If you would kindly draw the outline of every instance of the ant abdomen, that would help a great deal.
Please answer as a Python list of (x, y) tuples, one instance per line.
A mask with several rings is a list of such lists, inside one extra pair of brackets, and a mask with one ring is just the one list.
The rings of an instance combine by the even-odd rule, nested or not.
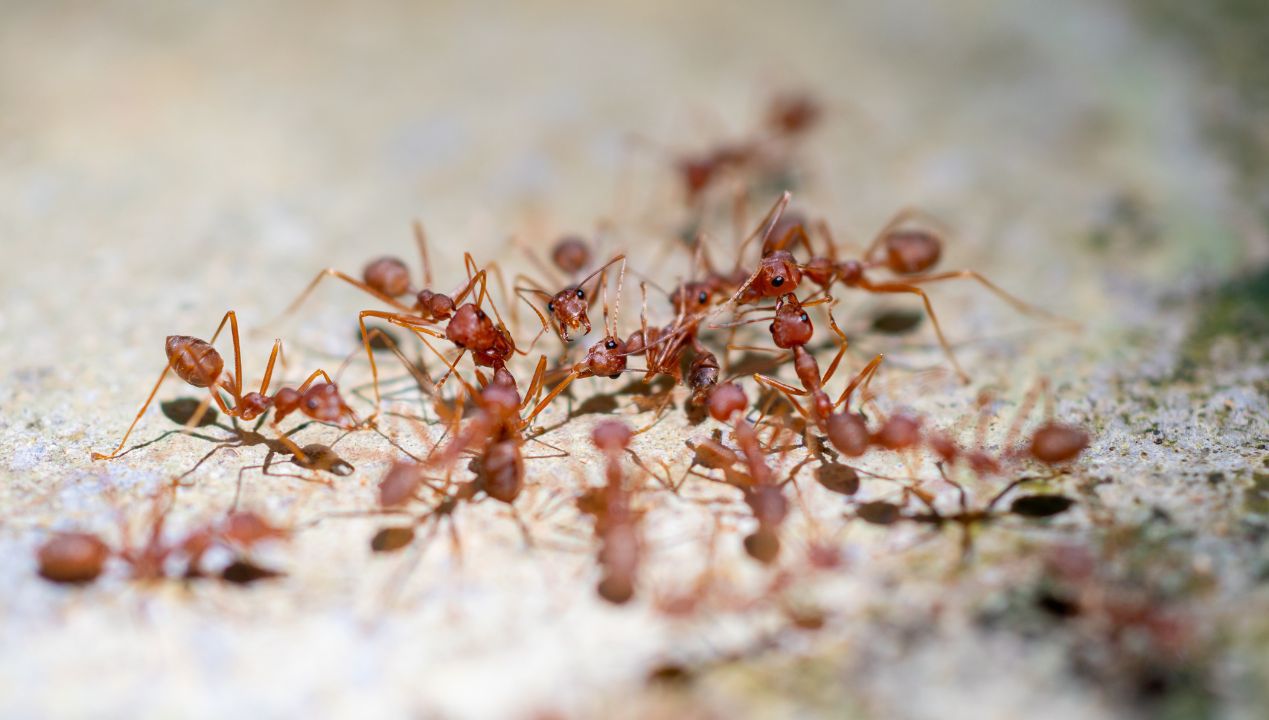
[(491, 445), (481, 459), (478, 479), (483, 490), (494, 499), (508, 504), (513, 503), (524, 487), (524, 467), (518, 444), (513, 440), (504, 440)]
[(405, 263), (396, 257), (384, 256), (367, 263), (363, 270), (363, 281), (370, 287), (390, 297), (399, 297), (408, 293), (410, 289), (410, 279), (409, 270)]
[(1079, 427), (1053, 422), (1049, 422), (1037, 429), (1033, 435), (1028, 450), (1032, 457), (1041, 462), (1048, 464), (1059, 464), (1074, 460), (1089, 444), (1089, 434)]
[(870, 435), (865, 421), (862, 416), (850, 412), (834, 413), (828, 417), (826, 424), (827, 435), (830, 442), (839, 452), (851, 457), (859, 457), (867, 451), (870, 443)]
[(209, 387), (217, 382), (224, 367), (224, 360), (218, 351), (206, 341), (189, 336), (175, 336), (167, 336), (165, 347), (170, 367), (185, 382), (195, 387), (202, 388)]
[(897, 275), (910, 275), (925, 272), (937, 264), (941, 256), (941, 243), (937, 237), (931, 233), (923, 230), (896, 230), (887, 234), (884, 239), (884, 246), (886, 254), (886, 267)]
[(37, 555), (40, 575), (51, 582), (79, 584), (93, 581), (100, 575), (110, 554), (110, 548), (99, 538), (93, 534), (81, 532), (70, 532), (56, 535), (39, 548)]
[(592, 259), (589, 247), (583, 238), (573, 235), (561, 237), (552, 250), (551, 257), (554, 264), (561, 270), (569, 275), (574, 275), (580, 272), (590, 265)]
[(780, 541), (778, 535), (774, 529), (765, 527), (760, 527), (752, 533), (744, 538), (743, 542), (746, 552), (754, 559), (765, 564), (770, 564), (777, 558), (780, 550)]

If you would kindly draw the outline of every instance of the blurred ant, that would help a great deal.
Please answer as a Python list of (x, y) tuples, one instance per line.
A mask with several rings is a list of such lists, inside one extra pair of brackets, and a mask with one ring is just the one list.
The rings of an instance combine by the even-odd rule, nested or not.
[[(271, 396), (267, 394), (275, 362), (281, 348), (281, 340), (275, 341), (259, 390), (243, 394), (241, 384), (242, 362), (236, 313), (230, 309), (222, 319), (210, 342), (189, 336), (168, 336), (165, 345), (168, 361), (150, 393), (119, 444), (110, 454), (92, 453), (93, 460), (112, 459), (117, 457), (170, 371), (194, 388), (208, 388), (209, 396), (200, 405), (186, 427), (192, 427), (198, 424), (210, 403), (214, 402), (226, 416), (249, 421), (264, 416), (270, 409), (274, 410), (271, 425), (279, 434), (278, 440), (293, 454), (302, 459), (305, 455), (285, 434), (281, 434), (278, 425), (289, 414), (298, 411), (315, 420), (348, 429), (359, 427), (355, 413), (344, 402), (337, 387), (324, 370), (317, 369), (296, 389), (283, 387)], [(224, 372), (224, 359), (213, 345), (227, 321), (230, 326), (234, 349), (235, 373)], [(227, 405), (220, 392), (226, 392), (233, 398), (233, 406)], [(318, 377), (323, 378), (325, 382), (313, 384)]]
[[(726, 483), (742, 491), (743, 499), (759, 526), (742, 541), (747, 554), (766, 565), (774, 562), (780, 550), (779, 528), (788, 514), (788, 501), (783, 492), (783, 487), (810, 458), (799, 464), (785, 481), (778, 483), (774, 472), (766, 462), (767, 451), (761, 445), (755, 428), (736, 413), (731, 416), (733, 432), (739, 451), (733, 450), (717, 440), (708, 440), (692, 445), (694, 458), (686, 473), (712, 481)], [(721, 470), (725, 476), (722, 480), (693, 470), (698, 465), (710, 470)]]
[(116, 557), (128, 566), (133, 580), (154, 581), (170, 577), (195, 578), (208, 576), (209, 568), (205, 566), (205, 556), (214, 549), (221, 548), (230, 552), (235, 559), (219, 572), (220, 579), (230, 582), (241, 583), (276, 576), (277, 572), (257, 566), (248, 559), (251, 550), (267, 540), (285, 540), (290, 533), (273, 525), (254, 512), (235, 512), (218, 521), (198, 526), (175, 541), (167, 539), (164, 532), (170, 504), (164, 505), (161, 494), (154, 497), (143, 543), (132, 543), (130, 524), (120, 516), (121, 545), (112, 547), (95, 534), (84, 532), (57, 533), (37, 550), (39, 574), (54, 583), (87, 584), (100, 576), (109, 558)]
[(595, 517), (595, 532), (600, 545), (598, 559), (604, 573), (596, 590), (602, 598), (614, 604), (624, 604), (633, 598), (639, 561), (641, 542), (638, 530), (638, 514), (631, 506), (631, 490), (621, 465), (622, 451), (627, 451), (634, 433), (624, 422), (617, 420), (605, 420), (598, 424), (591, 433), (592, 444), (604, 454), (606, 463), (605, 473), (606, 483), (603, 488), (588, 491), (578, 500), (579, 509)]

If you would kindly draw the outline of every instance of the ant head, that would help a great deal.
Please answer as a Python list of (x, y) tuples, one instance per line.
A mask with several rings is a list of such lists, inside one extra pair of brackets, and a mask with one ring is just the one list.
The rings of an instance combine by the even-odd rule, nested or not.
[(593, 430), (591, 436), (593, 444), (599, 449), (605, 452), (614, 453), (626, 448), (633, 437), (633, 433), (627, 424), (623, 421), (610, 419), (598, 423)]
[(716, 357), (712, 352), (704, 351), (698, 353), (691, 363), (688, 374), (688, 386), (693, 392), (691, 403), (695, 405), (699, 405), (706, 401), (708, 395), (717, 384), (720, 372), (720, 366)]
[(552, 250), (551, 258), (556, 267), (571, 276), (579, 273), (591, 263), (592, 257), (588, 244), (583, 238), (573, 235), (561, 237)]
[(777, 250), (761, 258), (757, 275), (751, 285), (761, 297), (770, 297), (795, 291), (800, 282), (802, 273), (792, 254), (785, 250)]
[(319, 383), (311, 386), (304, 392), (299, 408), (305, 415), (321, 422), (334, 423), (344, 427), (351, 427), (353, 423), (350, 417), (352, 413), (351, 409), (344, 403), (336, 385), (332, 383)]
[(587, 373), (597, 376), (606, 376), (617, 378), (626, 369), (628, 352), (626, 344), (619, 338), (609, 334), (589, 348), (584, 364)]
[(886, 255), (886, 267), (896, 274), (903, 275), (917, 274), (929, 270), (939, 261), (941, 254), (941, 242), (937, 235), (927, 230), (915, 229), (911, 230), (893, 230), (884, 236), (884, 248)]
[(424, 317), (434, 320), (445, 320), (453, 315), (455, 307), (451, 297), (442, 293), (436, 293), (426, 288), (417, 293), (414, 309)]
[(524, 484), (524, 469), (523, 460), (517, 442), (513, 440), (504, 440), (491, 444), (480, 459), (477, 481), (486, 494), (496, 500), (509, 504), (513, 503), (523, 488)]
[(669, 299), (676, 313), (681, 311), (686, 315), (693, 315), (703, 312), (709, 308), (712, 298), (716, 291), (716, 284), (705, 281), (693, 281), (684, 283), (678, 287), (670, 294)]
[(726, 422), (730, 420), (734, 413), (744, 411), (748, 406), (748, 400), (742, 388), (735, 383), (729, 382), (717, 386), (709, 393), (708, 402), (708, 410), (712, 418), (721, 422)]
[(200, 339), (189, 336), (168, 336), (164, 345), (170, 367), (185, 382), (195, 387), (204, 388), (215, 384), (219, 379), (224, 367), (224, 360), (218, 351), (210, 344)]
[(363, 268), (363, 279), (366, 285), (381, 293), (390, 297), (399, 297), (409, 292), (410, 284), (409, 270), (405, 263), (396, 257), (384, 256), (370, 262)]
[(250, 392), (243, 396), (237, 407), (238, 417), (244, 421), (250, 421), (255, 419), (267, 411), (273, 402), (269, 397), (257, 392)]
[(778, 299), (775, 310), (775, 317), (769, 327), (773, 340), (778, 347), (785, 349), (802, 346), (810, 341), (814, 330), (812, 322), (799, 301), (793, 293), (786, 293)]
[(559, 327), (561, 336), (565, 342), (572, 342), (571, 331), (582, 330), (582, 336), (591, 331), (591, 324), (587, 314), (588, 302), (585, 290), (580, 286), (567, 288), (555, 294), (548, 303), (547, 309)]
[(767, 125), (773, 132), (788, 136), (799, 135), (811, 129), (819, 120), (822, 113), (822, 105), (810, 95), (802, 93), (786, 93), (773, 98), (768, 110)]
[(1027, 452), (1035, 459), (1046, 464), (1062, 464), (1076, 459), (1089, 444), (1090, 438), (1086, 431), (1076, 426), (1053, 422), (1047, 422), (1038, 428), (1033, 435)]
[(457, 346), (477, 353), (491, 348), (501, 337), (489, 316), (474, 303), (463, 303), (454, 313), (446, 328), (446, 337)]
[(712, 156), (704, 156), (686, 157), (678, 160), (677, 167), (682, 177), (688, 201), (691, 202), (698, 198), (710, 184), (719, 165)]

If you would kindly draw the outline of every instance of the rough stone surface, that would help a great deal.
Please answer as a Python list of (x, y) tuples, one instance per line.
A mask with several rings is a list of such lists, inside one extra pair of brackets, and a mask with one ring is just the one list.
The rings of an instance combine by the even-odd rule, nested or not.
[[(1101, 3), (972, 2), (932, 9), (901, 1), (861, 10), (810, 4), (753, 14), (713, 2), (414, 8), (402, 4), (130, 7), (11, 5), (0, 28), (0, 633), (0, 716), (645, 716), (1108, 717), (1125, 713), (1257, 717), (1265, 705), (1269, 369), (1265, 366), (1266, 226), (1247, 198), (1256, 173), (1211, 139), (1212, 71), (1128, 8)], [(1052, 521), (1007, 520), (983, 527), (965, 564), (956, 532), (846, 520), (847, 501), (803, 472), (784, 544), (793, 585), (769, 597), (772, 574), (744, 558), (739, 539), (750, 530), (736, 492), (696, 482), (682, 496), (645, 492), (648, 564), (634, 603), (615, 609), (596, 598), (589, 520), (572, 507), (580, 484), (602, 481), (586, 438), (611, 403), (588, 397), (611, 380), (581, 382), (573, 421), (543, 439), (572, 455), (533, 461), (520, 511), (536, 543), (528, 548), (506, 507), (484, 502), (458, 514), (459, 553), (445, 528), (411, 555), (371, 557), (375, 520), (318, 517), (374, 506), (376, 483), (395, 455), (382, 437), (360, 432), (334, 445), (357, 470), (326, 485), (247, 472), (241, 503), (304, 529), (269, 555), (288, 575), (250, 588), (130, 584), (117, 568), (83, 590), (53, 586), (36, 576), (34, 548), (56, 528), (116, 533), (118, 513), (139, 520), (148, 495), (210, 450), (209, 441), (174, 435), (106, 464), (88, 457), (115, 444), (162, 366), (165, 335), (207, 335), (229, 307), (243, 320), (246, 377), (257, 381), (275, 334), (286, 338), (289, 382), (318, 366), (334, 371), (357, 346), (353, 317), (368, 300), (328, 283), (294, 320), (268, 322), (317, 271), (396, 252), (414, 265), (409, 220), (427, 222), (438, 287), (458, 285), (463, 251), (528, 272), (509, 236), (545, 251), (557, 235), (615, 222), (608, 247), (637, 247), (633, 266), (667, 284), (688, 268), (685, 259), (644, 260), (675, 227), (673, 179), (660, 152), (627, 140), (634, 132), (680, 150), (747, 131), (771, 88), (810, 87), (828, 103), (826, 125), (805, 148), (808, 174), (796, 197), (858, 248), (902, 205), (925, 207), (954, 228), (943, 266), (975, 268), (1039, 305), (1081, 322), (1077, 334), (1015, 312), (969, 282), (930, 289), (973, 384), (962, 387), (947, 373), (928, 326), (895, 338), (868, 331), (879, 309), (913, 305), (842, 293), (836, 313), (852, 340), (851, 367), (885, 351), (878, 403), (930, 414), (939, 426), (972, 437), (978, 393), (989, 390), (1006, 417), (1037, 377), (1052, 379), (1057, 417), (1088, 427), (1094, 444), (1077, 468), (1047, 484), (1078, 503)], [(262, 447), (220, 452), (181, 488), (171, 524), (180, 529), (230, 507), (241, 467), (264, 462)], [(684, 440), (710, 436), (675, 412), (632, 444), (644, 459), (683, 472)], [(698, 615), (667, 617), (654, 603), (688, 591), (703, 569), (718, 515), (713, 594)], [(1076, 599), (1052, 594), (1061, 559), (1094, 564)], [(839, 548), (845, 565), (832, 573), (799, 573), (812, 540)], [(176, 427), (155, 404), (134, 439), (147, 442)], [(864, 476), (858, 499), (896, 499), (896, 486)], [(872, 474), (906, 474), (902, 464), (878, 455), (859, 464)], [(409, 447), (426, 446), (406, 423), (387, 421), (387, 431)], [(331, 443), (339, 431), (315, 426), (296, 438)], [(347, 388), (369, 377), (357, 359), (340, 377)], [(169, 381), (160, 401), (196, 395)], [(547, 427), (565, 419), (563, 403), (543, 414)], [(955, 504), (954, 492), (933, 481), (940, 503)], [(637, 321), (629, 286), (622, 321)], [(400, 391), (394, 409), (419, 409)]]

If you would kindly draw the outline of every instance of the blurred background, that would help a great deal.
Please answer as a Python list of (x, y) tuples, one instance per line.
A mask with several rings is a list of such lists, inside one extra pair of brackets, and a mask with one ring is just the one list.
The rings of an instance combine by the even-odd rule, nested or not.
[[(861, 244), (902, 206), (924, 207), (955, 229), (945, 265), (981, 269), (1030, 300), (1086, 323), (1080, 337), (1040, 330), (970, 354), (982, 384), (1017, 389), (1041, 373), (1056, 377), (1066, 405), (1109, 437), (1095, 468), (1181, 487), (1183, 468), (1249, 478), (1264, 449), (1264, 345), (1269, 203), (1269, 24), (1260, 2), (965, 0), (956, 3), (542, 2), (4, 3), (0, 5), (0, 458), (5, 510), (0, 608), (0, 714), (15, 716), (173, 714), (529, 716), (534, 713), (604, 714), (681, 646), (723, 647), (748, 631), (670, 623), (645, 609), (624, 614), (550, 594), (583, 582), (545, 582), (542, 600), (484, 586), (473, 602), (487, 615), (455, 619), (452, 605), (388, 617), (388, 628), (361, 635), (366, 604), (347, 574), (364, 562), (363, 533), (317, 533), (298, 550), (295, 585), (268, 591), (270, 607), (225, 598), (193, 610), (167, 596), (134, 617), (135, 596), (78, 605), (35, 581), (29, 549), (45, 528), (102, 517), (83, 483), (145, 486), (199, 449), (102, 468), (87, 463), (88, 449), (113, 445), (161, 363), (160, 342), (168, 333), (206, 334), (228, 307), (258, 329), (324, 266), (356, 272), (369, 257), (392, 252), (413, 260), (409, 221), (426, 221), (441, 284), (458, 281), (463, 251), (519, 269), (509, 238), (545, 248), (561, 232), (591, 233), (602, 219), (617, 225), (616, 245), (635, 249), (664, 244), (683, 216), (674, 156), (751, 134), (775, 93), (808, 92), (824, 106), (823, 122), (800, 149), (796, 202)], [(976, 576), (946, 635), (902, 645), (889, 631), (930, 613), (939, 575), (902, 601), (917, 615), (884, 610), (891, 569), (862, 576), (836, 603), (872, 608), (886, 623), (843, 619), (834, 631), (763, 660), (752, 673), (689, 685), (685, 700), (640, 694), (631, 715), (771, 713), (925, 717), (1105, 716), (1140, 706), (1066, 664), (1065, 637), (1031, 644), (975, 624), (1001, 589)], [(322, 358), (355, 348), (350, 313), (364, 305), (350, 290), (326, 288), (299, 319), (247, 340), (247, 366), (263, 361), (273, 332)], [(984, 294), (951, 286), (939, 292), (951, 335), (963, 339), (1030, 327)], [(1254, 680), (1261, 661), (1215, 661), (1192, 695), (1254, 717)], [(114, 674), (98, 696), (65, 690), (108, 664)], [(971, 406), (974, 389), (945, 388), (949, 418)], [(192, 504), (224, 500), (224, 484), (193, 491)], [(1195, 417), (1205, 404), (1225, 408), (1222, 426)], [(1146, 437), (1152, 423), (1175, 441), (1164, 447)], [(1246, 570), (1233, 570), (1229, 587), (1246, 589)], [(1226, 609), (1248, 610), (1242, 589)]]

